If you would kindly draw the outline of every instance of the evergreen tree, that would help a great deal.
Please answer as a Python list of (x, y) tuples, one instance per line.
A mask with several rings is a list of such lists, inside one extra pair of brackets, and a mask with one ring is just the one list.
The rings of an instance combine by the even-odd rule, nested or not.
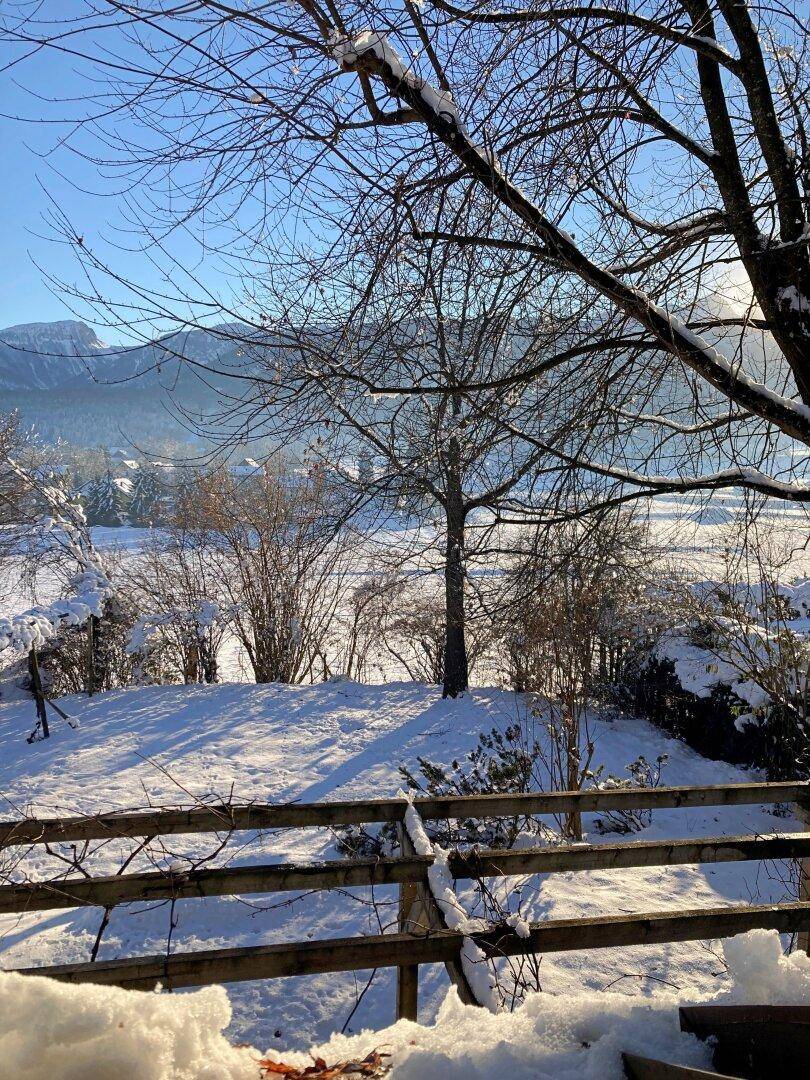
[(164, 494), (162, 485), (154, 469), (148, 468), (140, 468), (133, 484), (132, 498), (129, 508), (129, 517), (133, 524), (144, 525), (149, 525), (159, 516), (161, 500)]
[(362, 447), (358, 453), (357, 458), (357, 463), (358, 483), (366, 488), (373, 483), (375, 475), (374, 458), (371, 452), (368, 448)]
[(132, 497), (120, 479), (114, 477), (109, 470), (105, 475), (92, 482), (89, 487), (85, 500), (85, 515), (89, 525), (116, 526), (126, 524), (128, 520), (128, 513)]

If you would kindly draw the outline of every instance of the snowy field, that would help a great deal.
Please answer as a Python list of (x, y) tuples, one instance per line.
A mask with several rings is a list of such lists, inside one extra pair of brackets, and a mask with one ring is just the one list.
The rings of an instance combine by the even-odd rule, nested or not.
[[(32, 1003), (52, 998), (70, 1046), (71, 1076), (142, 1080), (255, 1080), (257, 1051), (230, 1049), (244, 1043), (304, 1066), (310, 1059), (299, 1054), (321, 1043), (329, 1061), (359, 1056), (384, 1046), (395, 1051), (395, 1080), (473, 1080), (505, 1075), (517, 1080), (620, 1077), (619, 1051), (660, 1052), (684, 1063), (707, 1064), (706, 1048), (677, 1031), (677, 1001), (810, 999), (810, 961), (783, 958), (774, 934), (748, 941), (700, 942), (550, 955), (540, 963), (542, 993), (511, 1017), (493, 1018), (460, 1005), (441, 966), (420, 969), (420, 1023), (394, 1023), (395, 973), (379, 971), (238, 984), (206, 991), (159, 997), (52, 985), (31, 991), (0, 971), (0, 1080), (23, 1075), (14, 1061), (31, 1061), (33, 1044), (61, 1038), (45, 1019), (30, 1032), (19, 1020)], [(456, 701), (443, 701), (437, 688), (398, 680), (402, 672), (380, 669), (378, 686), (337, 680), (312, 686), (252, 685), (231, 643), (222, 668), (228, 682), (215, 686), (150, 686), (64, 699), (61, 706), (80, 722), (76, 731), (52, 715), (52, 739), (29, 746), (24, 739), (35, 723), (32, 701), (6, 683), (0, 697), (0, 820), (35, 814), (51, 816), (209, 801), (307, 801), (395, 796), (402, 783), (397, 766), (415, 767), (419, 755), (444, 764), (466, 755), (480, 734), (523, 718), (526, 702), (505, 690), (478, 687)], [(116, 907), (97, 950), (100, 959), (378, 933), (397, 924), (396, 890), (343, 892), (214, 898)], [(545, 875), (500, 882), (501, 896), (530, 920), (783, 901), (796, 895), (789, 863), (744, 863)], [(234, 835), (220, 851), (221, 836), (171, 837), (152, 842), (127, 869), (159, 869), (340, 857), (329, 830), (286, 830), (273, 833)], [(727, 764), (707, 760), (638, 718), (604, 715), (593, 718), (594, 766), (621, 777), (634, 759), (669, 754), (663, 784), (717, 784), (761, 779)], [(718, 495), (703, 503), (674, 499), (654, 502), (650, 524), (664, 564), (699, 575), (718, 574), (739, 498)], [(103, 912), (92, 908), (0, 917), (0, 969), (87, 961), (96, 941)], [(656, 839), (796, 831), (795, 818), (756, 807), (656, 811), (637, 839)], [(69, 875), (70, 846), (0, 852), (0, 870), (24, 880)], [(779, 507), (768, 520), (775, 544), (795, 550), (791, 570), (809, 574), (806, 511)], [(142, 551), (145, 529), (93, 529), (95, 544), (126, 561)], [(92, 874), (115, 874), (134, 846), (128, 841), (91, 845), (82, 862)], [(33, 596), (5, 590), (4, 613), (48, 599), (52, 584), (42, 576)], [(594, 816), (585, 816), (586, 840), (595, 843), (617, 840), (596, 830)], [(52, 1076), (54, 1063), (44, 1055), (32, 1080)], [(461, 885), (458, 892), (468, 910), (475, 904), (475, 889)], [(128, 1032), (110, 1042), (111, 1024)], [(408, 532), (380, 538), (396, 545)]]
[[(660, 497), (649, 502), (650, 544), (659, 557), (663, 569), (684, 572), (701, 577), (722, 576), (726, 552), (740, 540), (736, 532), (745, 512), (745, 496), (732, 492), (713, 492), (710, 497), (697, 493), (687, 496)], [(810, 576), (810, 511), (808, 507), (770, 500), (760, 509), (758, 518), (759, 538), (779, 560), (786, 559), (783, 576)], [(401, 527), (388, 526), (375, 532), (358, 557), (357, 580), (375, 569), (376, 556), (382, 551), (405, 550), (415, 543), (422, 546), (437, 540), (439, 550), (443, 543), (432, 526), (419, 526), (417, 543), (415, 527), (403, 520)], [(14, 614), (36, 603), (48, 602), (55, 597), (55, 583), (44, 573), (37, 578), (34, 591), (18, 589), (11, 559), (4, 565), (0, 559), (1, 614)], [(116, 527), (92, 527), (91, 532), (95, 546), (126, 565), (126, 559), (138, 556), (153, 530), (131, 526)], [(425, 570), (425, 558), (416, 558), (414, 569)], [(472, 562), (472, 574), (480, 573), (483, 569)], [(236, 678), (238, 665), (234, 664), (229, 675)]]
[[(521, 704), (516, 696), (500, 690), (477, 690), (455, 701), (442, 701), (437, 689), (408, 683), (372, 686), (336, 681), (313, 686), (227, 684), (213, 687), (154, 686), (63, 700), (63, 705), (81, 721), (78, 731), (56, 722), (51, 740), (30, 746), (23, 739), (33, 720), (31, 703), (0, 703), (0, 795), (5, 819), (25, 813), (66, 814), (216, 799), (275, 801), (394, 796), (400, 786), (397, 764), (414, 764), (418, 754), (446, 763), (473, 745), (478, 732), (515, 721)], [(172, 920), (171, 950), (175, 951), (374, 933), (396, 919), (395, 890), (376, 889), (376, 913), (365, 890), (343, 893), (215, 898), (168, 903), (117, 907), (102, 941), (99, 958), (165, 952)], [(789, 893), (787, 864), (755, 863), (560, 874), (533, 878), (524, 892), (524, 915), (536, 919), (784, 900)], [(543, 990), (557, 995), (609, 990), (645, 1001), (666, 990), (695, 999), (715, 995), (728, 981), (721, 948), (716, 941), (546, 956), (540, 967)], [(303, 1048), (327, 1038), (345, 1025), (370, 972), (240, 984), (229, 988), (234, 1010), (228, 1037), (262, 1047)], [(597, 719), (594, 762), (619, 775), (636, 756), (671, 755), (663, 781), (669, 784), (705, 784), (743, 781), (752, 777), (724, 763), (707, 761), (637, 718)], [(80, 909), (0, 918), (1, 963), (5, 968), (87, 961), (101, 920), (99, 909)], [(797, 822), (756, 807), (657, 811), (640, 838), (691, 837), (796, 830)], [(335, 857), (334, 837), (324, 830), (289, 831), (263, 835), (237, 834), (215, 861), (222, 863)], [(347, 1032), (390, 1025), (394, 1012), (394, 973), (378, 972), (348, 1024)], [(183, 867), (214, 851), (212, 837), (175, 837), (154, 845), (130, 867)], [(422, 968), (420, 1020), (433, 1020), (449, 986), (443, 968)], [(101, 845), (86, 865), (95, 873), (116, 872), (128, 845)], [(15, 870), (39, 879), (54, 872), (56, 863), (36, 847)], [(588, 840), (601, 840), (586, 816)]]

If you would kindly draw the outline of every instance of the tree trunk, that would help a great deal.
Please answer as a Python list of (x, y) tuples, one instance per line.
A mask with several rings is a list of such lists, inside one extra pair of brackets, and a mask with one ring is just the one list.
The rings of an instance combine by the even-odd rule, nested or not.
[(468, 688), (468, 662), (465, 635), (465, 510), (463, 502), (458, 464), (460, 454), (457, 440), (451, 437), (450, 442), (446, 510), (447, 538), (445, 564), (446, 619), (443, 697), (455, 697)]

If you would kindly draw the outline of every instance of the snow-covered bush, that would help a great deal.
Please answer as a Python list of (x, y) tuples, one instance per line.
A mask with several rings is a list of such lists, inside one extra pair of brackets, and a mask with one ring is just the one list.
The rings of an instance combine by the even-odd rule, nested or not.
[(383, 647), (400, 663), (412, 680), (440, 685), (444, 679), (446, 616), (444, 599), (439, 589), (432, 586), (432, 582), (423, 580), (415, 584), (401, 577), (392, 592), (388, 615), (381, 626)]
[(20, 426), (19, 416), (16, 412), (8, 413), (0, 412), (0, 527), (19, 523), (27, 511), (27, 505), (30, 488), (25, 476), (15, 465), (16, 459), (26, 446), (26, 437)]
[(700, 581), (680, 589), (679, 617), (639, 644), (626, 675), (637, 709), (704, 752), (764, 768), (771, 780), (810, 775), (810, 578), (789, 582), (764, 573), (755, 581)]
[[(127, 607), (125, 598), (113, 583), (114, 567), (94, 547), (82, 507), (70, 498), (61, 477), (37, 475), (18, 466), (13, 466), (48, 509), (47, 515), (15, 529), (20, 574), (34, 575), (46, 567), (60, 585), (60, 596), (50, 603), (37, 605), (24, 612), (10, 616), (0, 616), (0, 655), (6, 652), (13, 658), (35, 649), (47, 665), (42, 677), (54, 694), (74, 690), (103, 688), (128, 682), (128, 672), (116, 672), (116, 658), (123, 658), (123, 640), (116, 636), (115, 626), (126, 621), (123, 614)], [(88, 646), (87, 628), (92, 629), (92, 646)]]
[[(433, 574), (410, 574), (393, 570), (368, 578), (353, 590), (341, 621), (343, 626), (341, 656), (342, 670), (350, 677), (361, 678), (375, 669), (384, 670), (392, 659), (413, 681), (441, 685), (445, 678), (446, 603), (443, 583)], [(472, 671), (489, 649), (492, 638), (492, 625), (476, 593), (469, 588), (465, 600), (465, 636), (468, 671)]]
[(570, 691), (571, 678), (575, 679), (584, 697), (591, 698), (617, 681), (625, 648), (635, 639), (639, 625), (644, 623), (648, 599), (648, 585), (654, 565), (646, 524), (625, 512), (609, 514), (586, 524), (575, 522), (549, 529), (540, 529), (523, 540), (520, 551), (507, 567), (501, 590), (495, 602), (506, 682), (517, 690), (527, 690), (558, 698)]

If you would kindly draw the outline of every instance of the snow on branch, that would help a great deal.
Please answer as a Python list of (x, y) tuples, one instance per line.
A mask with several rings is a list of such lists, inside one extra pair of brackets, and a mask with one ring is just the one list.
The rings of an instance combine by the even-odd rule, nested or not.
[(476, 145), (464, 124), (450, 90), (439, 89), (410, 70), (386, 35), (368, 30), (352, 36), (332, 30), (327, 43), (336, 62), (344, 70), (377, 76), (392, 95), (410, 105), (433, 133), (452, 151), (476, 180), (484, 185), (549, 248), (549, 256), (595, 289), (652, 333), (662, 350), (673, 355), (735, 403), (761, 417), (794, 438), (810, 446), (810, 408), (770, 390), (720, 354), (713, 346), (655, 303), (643, 291), (624, 282), (618, 275), (592, 261), (563, 228), (553, 222), (521, 189), (507, 178), (496, 153), (490, 148)]
[(25, 536), (26, 543), (35, 550), (37, 546), (59, 550), (77, 564), (77, 570), (68, 580), (68, 591), (65, 596), (47, 605), (38, 605), (22, 613), (9, 616), (0, 616), (0, 652), (11, 649), (26, 651), (33, 647), (39, 648), (56, 637), (62, 628), (83, 626), (92, 616), (100, 618), (106, 601), (114, 595), (114, 587), (102, 559), (93, 546), (82, 507), (72, 501), (61, 487), (38, 481), (34, 475), (9, 459), (8, 464), (31, 487), (36, 488), (48, 506), (50, 512), (38, 521)]
[(486, 161), (489, 167), (503, 176), (499, 159), (491, 148), (474, 144), (465, 127), (451, 92), (438, 88), (409, 69), (386, 35), (365, 31), (353, 37), (333, 31), (328, 43), (335, 59), (341, 68), (351, 71), (360, 59), (371, 54), (388, 67), (394, 79), (410, 88), (425, 104), (434, 115), (453, 125), (473, 150)]
[(139, 617), (130, 632), (126, 648), (128, 655), (147, 651), (155, 645), (160, 636), (161, 630), (172, 627), (190, 631), (198, 636), (203, 635), (208, 628), (227, 623), (230, 619), (230, 613), (222, 608), (216, 601), (204, 600), (197, 607), (189, 609), (175, 609), (169, 612), (146, 614)]
[(45, 606), (36, 606), (23, 613), (9, 617), (0, 617), (0, 652), (10, 648), (26, 651), (33, 647), (39, 648), (55, 638), (63, 627), (81, 627), (93, 616), (100, 618), (103, 614), (104, 603), (114, 595), (114, 588), (108, 577), (101, 570), (91, 569), (75, 575), (70, 581), (70, 595)]

